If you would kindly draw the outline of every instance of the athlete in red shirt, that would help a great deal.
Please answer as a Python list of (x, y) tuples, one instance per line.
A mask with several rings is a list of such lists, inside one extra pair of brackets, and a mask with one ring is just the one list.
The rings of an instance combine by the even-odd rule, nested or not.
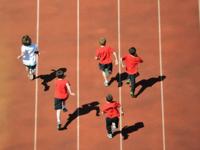
[[(136, 49), (133, 47), (132, 46), (129, 50), (129, 54), (126, 55), (120, 60), (125, 63), (126, 69), (126, 71), (128, 75), (128, 77), (131, 83), (131, 87), (130, 94), (132, 97), (136, 98), (136, 95), (134, 94), (135, 90), (135, 81), (136, 83), (135, 79), (138, 73), (138, 64), (143, 62), (143, 60), (139, 57), (137, 56)], [(122, 67), (124, 67), (123, 63), (122, 62)]]
[(107, 86), (109, 85), (108, 77), (111, 75), (113, 66), (112, 63), (112, 55), (114, 55), (115, 59), (115, 63), (117, 66), (118, 62), (117, 56), (116, 52), (111, 48), (112, 47), (106, 46), (106, 40), (105, 38), (101, 38), (99, 39), (100, 49), (99, 47), (96, 51), (96, 55), (95, 58), (97, 60), (99, 60), (99, 68), (102, 72), (102, 73), (104, 80), (104, 85)]
[[(105, 114), (106, 120), (106, 124), (107, 134), (108, 138), (112, 138), (114, 130), (117, 128), (118, 128), (120, 114), (119, 110), (120, 104), (119, 102), (113, 101), (113, 96), (110, 94), (109, 93), (106, 97), (106, 101), (108, 101), (103, 105), (102, 109), (102, 113)], [(123, 112), (122, 113), (123, 115)]]
[(57, 122), (57, 129), (60, 130), (61, 128), (61, 111), (62, 109), (65, 113), (67, 110), (65, 106), (65, 102), (68, 98), (70, 93), (70, 95), (75, 95), (71, 90), (70, 85), (68, 81), (64, 79), (65, 77), (64, 72), (62, 70), (58, 70), (56, 73), (56, 75), (58, 78), (55, 82), (55, 89), (54, 100), (54, 104), (56, 112)]

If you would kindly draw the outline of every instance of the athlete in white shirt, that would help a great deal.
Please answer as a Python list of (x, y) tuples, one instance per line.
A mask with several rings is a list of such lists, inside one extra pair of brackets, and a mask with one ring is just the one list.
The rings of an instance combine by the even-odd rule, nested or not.
[(37, 63), (36, 59), (36, 55), (39, 54), (38, 51), (38, 49), (36, 45), (34, 44), (32, 44), (32, 42), (31, 38), (27, 35), (26, 35), (22, 37), (22, 39), (21, 54), (16, 58), (21, 59), (22, 59), (23, 64), (25, 65), (27, 70), (28, 70), (28, 75), (29, 79), (33, 80), (34, 78), (35, 80), (35, 71)]

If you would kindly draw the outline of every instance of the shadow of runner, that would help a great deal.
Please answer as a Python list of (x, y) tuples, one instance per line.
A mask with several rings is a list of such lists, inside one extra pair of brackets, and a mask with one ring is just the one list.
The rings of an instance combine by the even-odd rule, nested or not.
[(140, 81), (136, 83), (135, 87), (137, 88), (138, 86), (142, 86), (141, 87), (136, 95), (136, 97), (143, 93), (146, 88), (151, 87), (156, 83), (162, 81), (167, 77), (165, 76), (159, 76), (157, 77), (153, 77), (146, 80), (147, 79), (140, 80)]
[[(115, 81), (118, 83), (118, 87), (122, 87), (123, 85), (123, 81), (128, 79), (128, 74), (125, 72), (121, 73), (122, 74), (119, 73), (118, 72), (114, 78), (113, 76), (109, 82), (109, 86), (110, 85)], [(136, 78), (141, 74), (137, 73), (136, 76)]]
[(54, 69), (51, 70), (52, 72), (48, 74), (40, 75), (35, 78), (39, 78), (43, 81), (41, 83), (44, 87), (44, 91), (48, 91), (50, 87), (48, 84), (50, 82), (56, 78), (56, 72), (60, 70), (63, 70), (61, 71), (65, 72), (68, 70), (65, 68), (60, 68), (56, 70)]
[(109, 86), (110, 85), (115, 81), (118, 83), (118, 87), (121, 87), (123, 85), (123, 81), (127, 79), (128, 78), (128, 74), (125, 72), (124, 72), (120, 74), (118, 72), (114, 78), (113, 76), (109, 82)]
[(61, 130), (63, 130), (67, 129), (68, 125), (79, 116), (88, 114), (89, 113), (94, 110), (95, 112), (96, 110), (96, 116), (100, 116), (100, 109), (98, 105), (99, 105), (99, 102), (97, 101), (92, 102), (87, 104), (85, 104), (78, 108), (71, 114), (70, 113), (66, 123), (65, 124)]
[(121, 131), (118, 131), (114, 132), (113, 136), (115, 136), (121, 133), (123, 137), (123, 141), (124, 140), (128, 139), (129, 135), (130, 134), (137, 131), (142, 128), (144, 128), (144, 123), (142, 122), (138, 122), (133, 125), (131, 126), (124, 126)]

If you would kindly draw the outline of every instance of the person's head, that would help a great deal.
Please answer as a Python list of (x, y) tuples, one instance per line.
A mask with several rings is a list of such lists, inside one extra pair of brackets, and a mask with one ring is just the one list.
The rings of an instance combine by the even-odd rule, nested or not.
[(28, 35), (24, 35), (22, 38), (22, 44), (26, 46), (30, 46), (32, 44), (32, 40), (31, 39)]
[(136, 48), (135, 47), (131, 47), (129, 50), (129, 53), (134, 56), (136, 53)]
[(109, 102), (113, 102), (113, 96), (110, 94), (109, 93), (106, 97), (106, 101)]
[(105, 46), (106, 44), (106, 38), (102, 37), (99, 39), (99, 43), (101, 46)]
[(65, 71), (59, 70), (57, 71), (56, 72), (56, 77), (57, 77), (61, 79), (65, 77), (64, 72)]

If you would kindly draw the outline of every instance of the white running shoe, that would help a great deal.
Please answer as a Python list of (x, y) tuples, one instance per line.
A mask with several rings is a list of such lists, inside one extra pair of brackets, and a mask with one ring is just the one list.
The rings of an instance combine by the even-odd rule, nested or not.
[(105, 81), (104, 84), (106, 87), (109, 86), (109, 81)]
[(112, 134), (107, 134), (107, 137), (110, 139), (113, 137)]
[(28, 74), (29, 81), (30, 80), (34, 80), (35, 79), (35, 75), (33, 74)]

